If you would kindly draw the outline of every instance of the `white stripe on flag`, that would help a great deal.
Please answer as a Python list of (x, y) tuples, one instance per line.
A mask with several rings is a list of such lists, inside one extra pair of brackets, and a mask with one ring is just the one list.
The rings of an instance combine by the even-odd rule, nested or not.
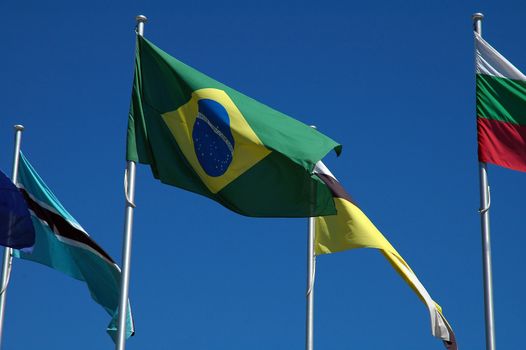
[(526, 76), (488, 43), (477, 33), (475, 33), (476, 63), (476, 73), (517, 80), (522, 80), (526, 81)]
[(430, 314), (432, 335), (446, 341), (450, 341), (450, 334), (444, 321), (442, 316), (438, 310), (435, 302), (421, 283), (415, 274), (406, 266), (404, 262), (400, 260), (398, 256), (388, 251), (383, 250), (389, 257), (401, 270), (406, 277), (409, 278), (417, 290), (419, 295), (423, 298)]
[(65, 244), (83, 249), (89, 251), (109, 264), (116, 268), (120, 274), (121, 270), (120, 267), (115, 263), (109, 260), (91, 247), (90, 246), (78, 241), (62, 236), (57, 233), (54, 228), (50, 227), (48, 223), (44, 220), (40, 219), (30, 208), (29, 211), (31, 216), (37, 220), (51, 231), (57, 240), (58, 240)]

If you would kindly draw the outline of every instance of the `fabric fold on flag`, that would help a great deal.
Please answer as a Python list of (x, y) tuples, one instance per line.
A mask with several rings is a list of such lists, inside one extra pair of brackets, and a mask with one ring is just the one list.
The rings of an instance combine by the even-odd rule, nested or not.
[(316, 234), (315, 243), (315, 251), (316, 255), (328, 254), (358, 248), (373, 248), (378, 249), (423, 302), (427, 306), (430, 316), (432, 334), (436, 337), (442, 339), (447, 349), (457, 350), (455, 335), (443, 314), (441, 308), (432, 298), (406, 262), (389, 242), (361, 210), (330, 171), (323, 163), (319, 161), (314, 172), (331, 188), (334, 198), (338, 214), (333, 216), (316, 217), (315, 230)]
[[(27, 203), (31, 216), (31, 221), (36, 233), (36, 240), (33, 250), (29, 252), (14, 250), (13, 255), (18, 258), (33, 261), (48, 266), (86, 283), (92, 298), (112, 317), (107, 331), (115, 342), (117, 334), (118, 312), (121, 272), (119, 267), (107, 253), (94, 241), (64, 207), (38, 174), (21, 152), (20, 157), (18, 186)], [(130, 307), (128, 305), (126, 333), (128, 337), (134, 334), (134, 327)]]
[(476, 101), (478, 140), (478, 153), (480, 162), (490, 163), (515, 170), (526, 171), (526, 76), (483, 39), (479, 34), (475, 32), (476, 84)]
[(317, 162), (333, 149), (339, 154), (342, 146), (316, 130), (241, 93), (209, 77), (174, 58), (143, 37), (138, 35), (134, 78), (127, 133), (127, 160), (150, 165), (154, 177), (165, 183), (211, 198), (233, 211), (246, 216), (263, 217), (301, 217), (336, 214), (330, 190), (312, 171)]
[(18, 249), (29, 249), (35, 244), (35, 231), (32, 224), (30, 214), (26, 203), (23, 197), (17, 188), (9, 178), (4, 173), (0, 171), (0, 245), (11, 248)]

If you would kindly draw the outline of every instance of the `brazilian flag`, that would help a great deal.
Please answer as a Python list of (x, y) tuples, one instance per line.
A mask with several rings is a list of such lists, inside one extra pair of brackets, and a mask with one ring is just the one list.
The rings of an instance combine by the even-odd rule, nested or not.
[(145, 38), (138, 35), (135, 64), (135, 73), (129, 117), (127, 140), (127, 160), (149, 164), (155, 177), (164, 183), (206, 196), (243, 215), (259, 217), (302, 217), (336, 214), (332, 193), (313, 171), (315, 164), (333, 149), (339, 154), (342, 148), (339, 144), (312, 128), (234, 90), (179, 61), (166, 53)]

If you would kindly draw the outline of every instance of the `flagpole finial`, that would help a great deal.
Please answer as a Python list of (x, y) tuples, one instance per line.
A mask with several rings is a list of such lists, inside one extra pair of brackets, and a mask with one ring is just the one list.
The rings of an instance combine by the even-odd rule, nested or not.
[(136, 19), (137, 23), (146, 23), (147, 21), (147, 17), (143, 15), (140, 15), (136, 16)]
[(144, 26), (147, 21), (147, 17), (143, 15), (140, 15), (136, 16), (136, 23), (137, 21), (136, 27), (136, 31), (137, 35), (141, 36), (141, 38), (144, 34)]
[(481, 20), (485, 17), (484, 16), (482, 13), (476, 12), (478, 13), (474, 13), (472, 16), (473, 21)]
[(473, 24), (473, 28), (474, 32), (481, 36), (482, 36), (482, 20), (484, 17), (485, 16), (481, 13), (474, 13), (472, 16)]
[(15, 124), (17, 125), (14, 125), (14, 129), (17, 131), (22, 131), (24, 130), (24, 126), (19, 124)]

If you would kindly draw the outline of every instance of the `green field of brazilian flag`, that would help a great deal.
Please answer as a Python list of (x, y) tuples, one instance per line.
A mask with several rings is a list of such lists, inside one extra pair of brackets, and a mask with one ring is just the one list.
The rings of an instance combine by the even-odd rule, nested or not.
[(138, 36), (135, 74), (129, 118), (127, 144), (127, 160), (149, 164), (155, 177), (166, 183), (212, 198), (226, 207), (242, 215), (264, 217), (301, 217), (336, 214), (335, 207), (330, 190), (313, 172), (315, 164), (333, 149), (339, 154), (342, 146), (315, 130), (214, 80), (168, 55), (146, 39)]

